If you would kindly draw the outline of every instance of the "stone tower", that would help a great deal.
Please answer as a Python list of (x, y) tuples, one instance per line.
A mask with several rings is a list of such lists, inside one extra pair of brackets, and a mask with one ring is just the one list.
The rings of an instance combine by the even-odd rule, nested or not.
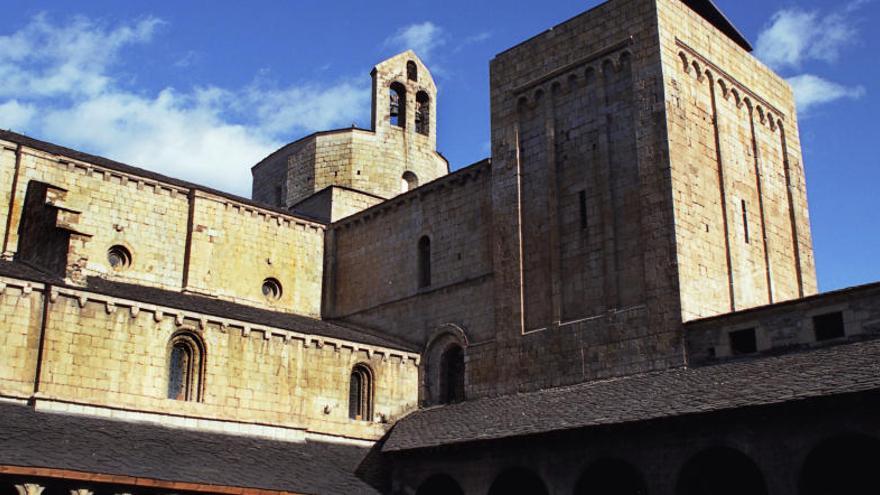
[(253, 199), (331, 222), (448, 174), (448, 163), (436, 150), (436, 86), (428, 69), (413, 51), (408, 50), (377, 65), (372, 71), (372, 121), (370, 129), (349, 128), (315, 133), (283, 147), (253, 167)]

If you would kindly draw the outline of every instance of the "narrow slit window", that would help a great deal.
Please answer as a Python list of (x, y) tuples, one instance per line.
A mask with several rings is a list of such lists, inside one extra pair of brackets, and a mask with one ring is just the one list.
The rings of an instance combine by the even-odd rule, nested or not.
[(580, 226), (582, 230), (586, 230), (588, 226), (587, 210), (586, 197), (586, 192), (582, 190), (579, 193), (578, 197), (580, 216)]
[(750, 243), (749, 225), (748, 218), (747, 205), (745, 200), (741, 200), (742, 216), (744, 239), (746, 243)]
[(419, 288), (429, 287), (431, 284), (431, 242), (429, 236), (424, 236), (419, 240), (418, 247), (418, 254), (417, 258), (418, 264), (418, 284)]

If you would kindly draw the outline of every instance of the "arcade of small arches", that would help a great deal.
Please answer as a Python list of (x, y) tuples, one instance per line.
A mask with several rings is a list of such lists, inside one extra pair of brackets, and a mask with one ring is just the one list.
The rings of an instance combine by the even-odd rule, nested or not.
[[(880, 439), (866, 434), (848, 433), (826, 438), (811, 449), (799, 469), (796, 485), (798, 495), (815, 495), (876, 493), (880, 484), (874, 465), (880, 454)], [(765, 477), (766, 473), (748, 455), (732, 447), (718, 446), (704, 449), (688, 459), (675, 475), (674, 495), (772, 495)], [(654, 493), (650, 483), (639, 468), (623, 459), (605, 458), (591, 462), (583, 468), (570, 488), (557, 489), (554, 493), (578, 495), (646, 495)], [(551, 490), (539, 474), (526, 466), (514, 466), (501, 469), (491, 480), (489, 486), (472, 492), (493, 495), (510, 494), (531, 495), (549, 495)], [(466, 492), (455, 476), (443, 472), (430, 474), (417, 486), (416, 495), (464, 495)]]
[(513, 92), (521, 94), (517, 100), (517, 109), (521, 111), (525, 109), (535, 109), (548, 91), (554, 94), (563, 91), (569, 91), (577, 87), (589, 86), (596, 83), (599, 77), (609, 77), (620, 72), (631, 68), (632, 54), (625, 49), (617, 56), (582, 62), (579, 68), (573, 68), (562, 74), (544, 79), (537, 83), (532, 83), (526, 87), (517, 89)]

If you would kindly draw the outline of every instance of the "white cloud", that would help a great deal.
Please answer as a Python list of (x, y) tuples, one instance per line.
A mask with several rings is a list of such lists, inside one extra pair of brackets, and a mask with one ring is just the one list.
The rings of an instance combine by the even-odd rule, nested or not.
[(773, 15), (768, 26), (759, 34), (756, 44), (756, 56), (775, 69), (798, 68), (806, 61), (813, 60), (832, 62), (837, 60), (841, 50), (855, 40), (858, 32), (852, 16), (865, 1), (858, 0), (842, 6), (840, 11), (822, 15), (816, 11), (807, 11), (795, 8), (781, 10)]
[(153, 18), (109, 28), (81, 16), (60, 24), (53, 23), (44, 15), (38, 15), (19, 31), (0, 37), (0, 128), (9, 128), (162, 173), (246, 196), (250, 194), (250, 167), (282, 144), (313, 130), (349, 125), (369, 112), (369, 85), (345, 81), (333, 84), (309, 84), (281, 87), (258, 80), (246, 88), (230, 89), (212, 86), (179, 91), (169, 87), (152, 95), (126, 86), (114, 70), (126, 47), (150, 42), (163, 21)]
[(798, 107), (801, 112), (806, 112), (818, 105), (842, 99), (857, 99), (862, 97), (865, 93), (865, 88), (861, 86), (849, 87), (823, 79), (817, 76), (809, 74), (803, 74), (787, 79), (793, 89)]
[[(808, 11), (797, 8), (784, 9), (775, 13), (766, 27), (757, 38), (755, 55), (776, 70), (794, 69), (799, 70), (805, 63), (817, 61), (832, 64), (837, 61), (843, 49), (858, 41), (856, 12), (870, 0), (855, 0), (841, 4), (838, 11), (822, 14), (817, 11)], [(787, 78), (794, 92), (798, 108), (803, 113), (819, 105), (843, 99), (859, 99), (865, 94), (865, 88), (861, 85), (849, 87), (809, 73), (803, 73)]]
[(412, 24), (399, 29), (394, 35), (385, 40), (385, 45), (400, 50), (412, 49), (423, 59), (428, 60), (434, 50), (446, 44), (447, 39), (445, 30), (429, 21), (421, 23)]
[(36, 109), (31, 105), (23, 104), (14, 99), (1, 104), (0, 105), (0, 127), (12, 130), (21, 130), (26, 129), (36, 113)]

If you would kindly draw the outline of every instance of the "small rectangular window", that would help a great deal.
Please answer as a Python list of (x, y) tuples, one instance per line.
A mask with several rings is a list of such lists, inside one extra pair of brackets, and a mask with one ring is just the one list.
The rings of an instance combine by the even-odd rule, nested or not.
[(730, 346), (733, 355), (738, 355), (751, 354), (757, 352), (756, 337), (756, 330), (753, 328), (729, 332)]
[(842, 311), (814, 316), (813, 319), (813, 325), (815, 333), (815, 337), (817, 341), (822, 341), (845, 337), (845, 331)]
[(744, 233), (744, 238), (747, 245), (750, 241), (748, 216), (747, 210), (747, 206), (745, 200), (741, 200), (742, 213), (742, 217)]
[(588, 226), (587, 210), (586, 197), (586, 192), (582, 190), (583, 191), (579, 191), (579, 200), (580, 222), (580, 226), (582, 230), (586, 230)]

